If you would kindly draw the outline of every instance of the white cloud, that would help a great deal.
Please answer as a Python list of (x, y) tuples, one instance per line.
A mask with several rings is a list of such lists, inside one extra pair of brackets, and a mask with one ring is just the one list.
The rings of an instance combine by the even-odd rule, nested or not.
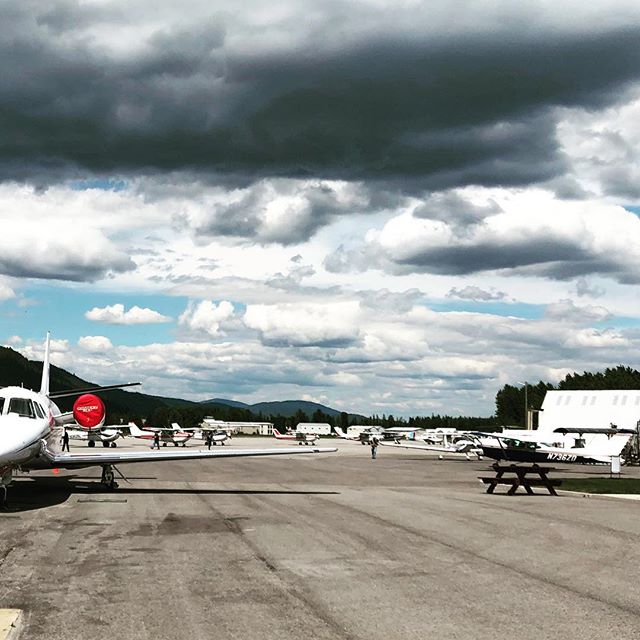
[(339, 272), (381, 266), (399, 274), (414, 272), (459, 275), (486, 272), (566, 280), (590, 274), (601, 274), (627, 284), (640, 282), (640, 218), (622, 207), (595, 201), (562, 201), (554, 199), (551, 193), (541, 190), (529, 189), (521, 191), (488, 190), (492, 197), (500, 206), (501, 212), (485, 217), (481, 222), (462, 227), (448, 221), (419, 218), (407, 211), (390, 219), (381, 230), (371, 229), (367, 234), (365, 244), (341, 256), (339, 261), (330, 256), (329, 265)]
[(469, 285), (459, 288), (455, 287), (451, 288), (446, 297), (486, 302), (503, 300), (508, 297), (504, 292), (492, 290), (486, 290), (474, 285)]
[(264, 342), (300, 346), (326, 345), (341, 346), (354, 342), (360, 334), (359, 326), (361, 314), (359, 302), (337, 302), (328, 304), (303, 303), (299, 304), (249, 305), (244, 316), (244, 322), (247, 327), (259, 331)]
[(0, 278), (0, 302), (10, 299), (14, 298), (16, 296), (15, 292), (11, 286), (4, 282)]
[(5, 344), (5, 345), (14, 347), (15, 346), (20, 346), (25, 341), (21, 337), (17, 335), (13, 335), (6, 339)]
[(545, 313), (548, 317), (557, 320), (564, 320), (568, 322), (580, 322), (584, 323), (605, 321), (612, 319), (612, 314), (605, 307), (593, 305), (576, 305), (571, 299), (564, 299), (547, 305)]
[(178, 321), (179, 325), (183, 326), (195, 331), (203, 331), (211, 336), (216, 336), (222, 334), (221, 325), (232, 318), (235, 312), (234, 307), (230, 302), (223, 300), (218, 305), (208, 299), (197, 304), (194, 301), (189, 303), (185, 311), (180, 316)]
[(113, 344), (107, 337), (101, 336), (83, 336), (78, 341), (79, 346), (87, 351), (94, 353), (100, 353), (113, 349)]
[(619, 332), (615, 330), (605, 330), (601, 331), (590, 328), (586, 328), (571, 334), (565, 342), (566, 346), (577, 348), (585, 348), (585, 347), (598, 349), (607, 348), (618, 348), (631, 346), (631, 342)]
[(89, 320), (106, 324), (125, 325), (151, 324), (171, 322), (171, 318), (149, 308), (141, 308), (135, 305), (126, 311), (123, 304), (119, 303), (101, 308), (95, 307), (85, 313), (85, 317)]
[(3, 238), (3, 249), (0, 258), (0, 273), (19, 278), (35, 278), (77, 281), (92, 281), (103, 277), (110, 273), (124, 272), (132, 269), (136, 266), (128, 254), (117, 246), (109, 237), (107, 227), (113, 223), (103, 221), (107, 214), (85, 193), (75, 192), (67, 188), (53, 188), (41, 193), (31, 187), (5, 183), (0, 186), (0, 221), (9, 232)]

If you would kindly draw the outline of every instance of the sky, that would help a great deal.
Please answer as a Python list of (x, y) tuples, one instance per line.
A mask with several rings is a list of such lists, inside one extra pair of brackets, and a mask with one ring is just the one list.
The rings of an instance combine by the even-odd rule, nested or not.
[(139, 380), (145, 393), (199, 400), (222, 396), (250, 402), (304, 398), (366, 415), (492, 415), (496, 391), (505, 384), (561, 380), (568, 372), (640, 365), (640, 6), (637, 1), (397, 0), (264, 1), (54, 0), (0, 3), (0, 170), (0, 343), (41, 360), (45, 331), (52, 331), (54, 363), (96, 383)]

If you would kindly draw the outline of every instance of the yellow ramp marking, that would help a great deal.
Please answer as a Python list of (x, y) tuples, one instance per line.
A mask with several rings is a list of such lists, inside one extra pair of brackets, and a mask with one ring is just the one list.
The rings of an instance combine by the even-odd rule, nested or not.
[(22, 612), (20, 609), (0, 609), (0, 640), (4, 640), (17, 637), (11, 633), (17, 628)]

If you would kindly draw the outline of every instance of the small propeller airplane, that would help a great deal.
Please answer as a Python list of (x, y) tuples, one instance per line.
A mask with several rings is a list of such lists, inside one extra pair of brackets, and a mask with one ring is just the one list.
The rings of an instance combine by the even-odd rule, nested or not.
[(334, 425), (333, 428), (334, 431), (339, 438), (352, 441), (360, 441), (360, 433), (350, 435), (343, 430), (343, 429), (339, 427)]
[[(9, 487), (17, 470), (26, 471), (48, 469), (75, 469), (97, 466), (102, 468), (101, 484), (112, 491), (117, 487), (114, 471), (119, 464), (212, 458), (309, 454), (336, 452), (336, 448), (316, 448), (300, 450), (295, 448), (245, 449), (224, 449), (213, 451), (191, 449), (183, 451), (94, 451), (83, 453), (61, 451), (61, 438), (64, 426), (75, 425), (90, 431), (104, 424), (106, 414), (104, 404), (93, 392), (132, 386), (140, 383), (130, 383), (59, 392), (50, 392), (50, 336), (47, 332), (40, 391), (33, 391), (15, 386), (0, 389), (0, 506), (6, 506)], [(79, 395), (71, 412), (62, 413), (53, 400), (62, 397), (70, 397)]]
[(133, 437), (150, 441), (155, 440), (155, 433), (159, 434), (160, 441), (165, 448), (168, 444), (172, 444), (177, 447), (181, 446), (185, 447), (188, 440), (193, 436), (192, 432), (181, 430), (178, 424), (174, 423), (169, 427), (147, 427), (140, 429), (135, 423), (131, 422), (128, 426), (129, 433)]
[(317, 434), (313, 434), (300, 432), (288, 432), (284, 434), (280, 433), (274, 426), (273, 431), (274, 437), (279, 440), (292, 441), (297, 441), (299, 445), (314, 445), (319, 437)]
[(481, 461), (483, 454), (483, 450), (479, 443), (478, 438), (472, 435), (464, 433), (451, 434), (447, 433), (442, 434), (440, 442), (436, 443), (414, 444), (404, 444), (399, 442), (389, 443), (384, 441), (380, 443), (385, 446), (434, 452), (438, 454), (439, 459), (443, 459), (445, 455), (450, 456), (459, 457), (463, 456), (468, 460), (476, 459)]
[[(480, 440), (484, 455), (495, 460), (505, 460), (517, 462), (545, 463), (549, 462), (603, 464), (610, 464), (612, 457), (619, 456), (635, 430), (629, 429), (594, 428), (586, 429), (569, 429), (559, 428), (550, 433), (540, 434), (534, 433), (528, 437), (522, 436), (513, 436), (503, 433), (486, 433), (478, 432), (474, 433)], [(562, 443), (550, 442), (550, 440), (559, 438), (553, 434), (569, 435), (574, 434), (578, 435), (572, 446)], [(583, 435), (595, 436), (607, 436), (598, 443), (585, 446)]]

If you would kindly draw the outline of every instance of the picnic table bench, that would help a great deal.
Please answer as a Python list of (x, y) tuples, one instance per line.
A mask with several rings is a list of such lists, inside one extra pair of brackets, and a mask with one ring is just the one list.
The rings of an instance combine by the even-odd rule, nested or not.
[(514, 495), (519, 487), (523, 487), (529, 495), (534, 495), (533, 486), (539, 486), (545, 487), (551, 495), (558, 496), (554, 487), (561, 486), (562, 480), (556, 479), (549, 479), (548, 474), (555, 469), (555, 467), (545, 466), (541, 466), (537, 464), (509, 464), (507, 465), (496, 462), (492, 466), (496, 473), (495, 476), (479, 476), (480, 480), (488, 486), (486, 493), (493, 493), (498, 484), (511, 485), (508, 491), (508, 495)]

